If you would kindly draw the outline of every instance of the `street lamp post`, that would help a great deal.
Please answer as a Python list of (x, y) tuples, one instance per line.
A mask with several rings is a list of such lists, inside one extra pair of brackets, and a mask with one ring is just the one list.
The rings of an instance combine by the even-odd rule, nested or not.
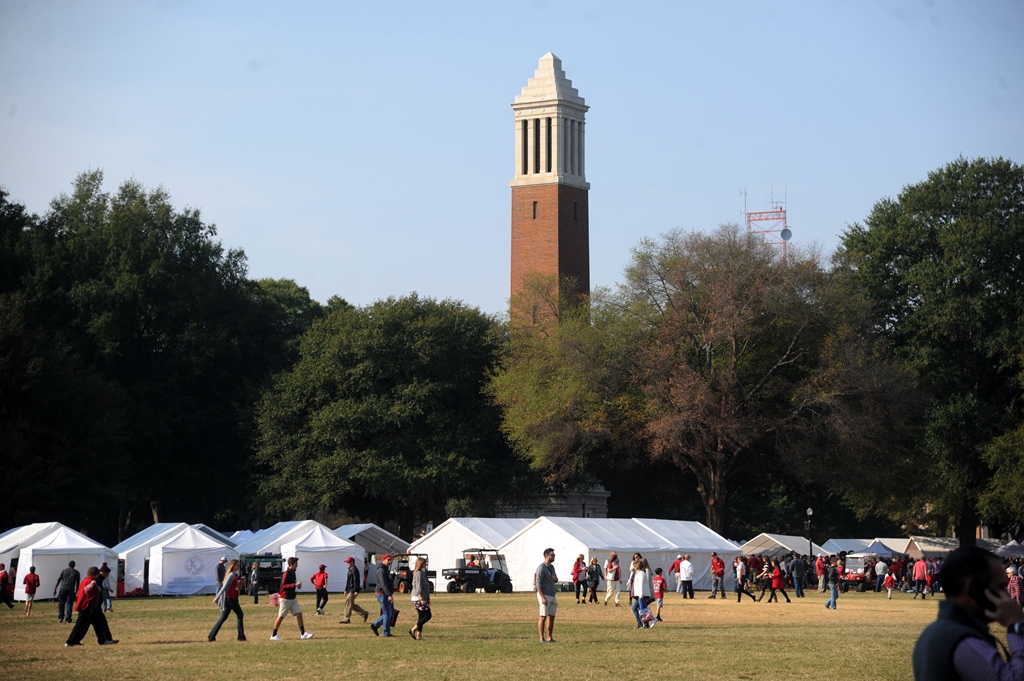
[(812, 529), (811, 518), (813, 514), (813, 509), (809, 507), (806, 510), (807, 519), (805, 522), (805, 528), (809, 546), (808, 559), (810, 560), (814, 558), (813, 551), (813, 546), (811, 530)]

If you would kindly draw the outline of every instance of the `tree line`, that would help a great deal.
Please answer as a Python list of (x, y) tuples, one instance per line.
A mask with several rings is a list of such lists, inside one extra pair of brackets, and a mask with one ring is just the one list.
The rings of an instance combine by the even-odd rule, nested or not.
[(595, 291), (583, 306), (557, 300), (558, 283), (535, 278), (511, 305), (551, 310), (534, 324), (508, 323), (458, 301), (403, 296), (356, 308), (337, 296), (320, 305), (295, 280), (251, 280), (243, 251), (223, 248), (197, 209), (175, 209), (167, 192), (128, 181), (108, 195), (100, 171), (85, 172), (38, 217), (0, 193), (0, 439), (7, 495), (0, 509), (0, 528), (57, 519), (111, 544), (156, 520), (203, 522), (226, 529), (299, 517), (353, 517), (380, 523), (410, 538), (417, 527), (455, 515), (488, 515), (547, 492), (603, 485), (611, 491), (610, 515), (700, 518), (727, 536), (744, 537), (766, 529), (799, 534), (805, 506), (815, 506), (815, 526), (834, 535), (887, 534), (915, 529), (971, 535), (977, 521), (1019, 535), (1024, 517), (1022, 386), (1024, 367), (1023, 314), (1024, 168), (1004, 159), (958, 159), (875, 206), (863, 222), (848, 226), (832, 259), (794, 248), (786, 254), (732, 224), (702, 233), (675, 231), (639, 242), (618, 288)]

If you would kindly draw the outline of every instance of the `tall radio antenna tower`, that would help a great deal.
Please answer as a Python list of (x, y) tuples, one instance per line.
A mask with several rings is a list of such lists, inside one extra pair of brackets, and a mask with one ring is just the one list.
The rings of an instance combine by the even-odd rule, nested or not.
[(741, 191), (744, 197), (744, 211), (748, 234), (761, 234), (769, 244), (781, 246), (784, 260), (787, 255), (787, 243), (792, 237), (792, 232), (787, 224), (786, 201), (786, 192), (782, 201), (775, 201), (774, 196), (774, 188), (772, 185), (771, 203), (772, 209), (767, 211), (760, 211), (748, 212), (746, 204), (746, 190)]

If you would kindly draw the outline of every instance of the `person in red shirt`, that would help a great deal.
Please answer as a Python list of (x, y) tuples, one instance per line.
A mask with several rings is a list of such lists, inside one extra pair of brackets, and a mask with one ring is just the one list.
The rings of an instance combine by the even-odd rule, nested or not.
[(926, 597), (927, 579), (927, 564), (924, 559), (918, 559), (913, 566), (913, 578), (915, 585), (915, 591), (914, 600), (920, 595), (923, 601)]
[(324, 615), (324, 608), (328, 600), (328, 593), (327, 589), (328, 583), (328, 574), (325, 570), (327, 565), (320, 564), (317, 572), (312, 576), (310, 580), (314, 587), (316, 592), (316, 611), (317, 615)]
[(724, 561), (720, 558), (716, 552), (711, 552), (711, 559), (712, 587), (712, 592), (708, 599), (715, 599), (717, 593), (721, 591), (721, 598), (726, 599), (726, 593), (724, 587), (724, 574), (725, 566)]
[(655, 606), (654, 612), (656, 620), (659, 622), (663, 621), (660, 615), (663, 604), (665, 591), (669, 588), (667, 582), (662, 575), (662, 568), (658, 567), (655, 571), (655, 575), (652, 579), (652, 587)]
[(680, 575), (681, 568), (680, 567), (682, 560), (682, 555), (680, 554), (670, 566), (669, 571), (670, 575), (673, 575), (676, 582), (676, 589), (677, 593), (683, 593), (683, 586)]
[(101, 614), (99, 606), (99, 586), (97, 580), (99, 569), (94, 566), (88, 568), (86, 577), (81, 580), (78, 591), (74, 610), (79, 613), (77, 620), (65, 644), (66, 647), (79, 646), (90, 626), (93, 627), (100, 645), (105, 644), (105, 639), (102, 635), (99, 627), (96, 622), (97, 615)]
[(770, 594), (768, 602), (777, 601), (777, 592), (781, 592), (786, 599), (787, 603), (792, 603), (785, 589), (785, 580), (783, 576), (780, 564), (777, 559), (771, 559), (770, 584)]
[[(586, 580), (587, 563), (583, 554), (579, 554), (575, 562), (571, 571), (572, 583), (573, 581), (576, 597), (576, 603), (586, 604), (588, 586)], [(582, 592), (583, 601), (579, 600)]]
[(826, 568), (825, 557), (820, 553), (815, 563), (815, 571), (818, 581), (818, 593), (824, 593), (826, 589), (826, 582), (825, 578)]
[(26, 602), (25, 615), (30, 616), (36, 592), (41, 583), (39, 577), (35, 572), (35, 566), (30, 566), (29, 573), (25, 575), (23, 582), (25, 589)]

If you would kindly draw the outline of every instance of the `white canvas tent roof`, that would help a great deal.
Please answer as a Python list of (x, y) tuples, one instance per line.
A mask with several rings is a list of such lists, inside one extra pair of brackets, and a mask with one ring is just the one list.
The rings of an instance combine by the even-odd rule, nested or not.
[(505, 555), (515, 591), (532, 591), (535, 569), (542, 562), (544, 548), (555, 548), (555, 569), (560, 581), (570, 581), (571, 567), (580, 553), (589, 562), (592, 557), (597, 557), (602, 565), (612, 550), (618, 552), (622, 566), (623, 582), (627, 577), (629, 568), (628, 563), (633, 552), (640, 552), (648, 561), (653, 569), (660, 567), (667, 570), (679, 551), (671, 542), (632, 519), (551, 517), (545, 516), (535, 520), (499, 547), (499, 551)]
[(806, 538), (798, 536), (762, 533), (742, 545), (738, 551), (743, 555), (765, 555), (770, 557), (792, 552), (796, 552), (804, 556), (810, 548), (815, 556), (822, 554), (829, 555), (824, 547), (814, 544), (809, 547), (809, 543)]
[[(689, 555), (694, 568), (693, 588), (700, 590), (710, 590), (712, 586), (711, 563), (711, 553), (716, 552), (726, 564), (726, 588), (731, 588), (731, 562), (741, 554), (735, 544), (699, 522), (693, 521), (635, 518), (635, 521), (667, 540), (676, 549), (676, 555), (683, 554)], [(674, 575), (667, 575), (670, 564), (663, 566), (671, 589), (676, 587)]]
[[(68, 566), (69, 561), (74, 560), (80, 573), (84, 574), (87, 568), (91, 566), (99, 567), (102, 563), (107, 562), (116, 580), (116, 554), (109, 548), (61, 524), (56, 530), (34, 542), (24, 544), (20, 551), (15, 592), (15, 599), (25, 600), (23, 576), (28, 573), (29, 566), (35, 566), (41, 582), (39, 593), (42, 598), (50, 595), (49, 585), (56, 584), (60, 572)], [(112, 584), (112, 596), (116, 590)]]
[(53, 532), (64, 525), (58, 522), (42, 522), (11, 529), (0, 537), (0, 561), (9, 567), (14, 559), (18, 559), (22, 547), (29, 545)]
[(179, 531), (169, 536), (165, 535), (162, 541), (150, 547), (149, 594), (154, 595), (185, 595), (214, 594), (218, 589), (216, 567), (221, 557), (226, 557), (229, 561), (238, 557), (237, 551), (194, 527), (186, 525)]
[(1023, 546), (1015, 540), (1011, 540), (1007, 544), (996, 550), (997, 555), (1008, 557), (1024, 557), (1024, 546)]
[(907, 553), (907, 547), (909, 542), (909, 538), (875, 538), (873, 541), (864, 551), (878, 554), (879, 555), (886, 555), (886, 549), (889, 555), (894, 555), (898, 554), (902, 555)]
[(367, 554), (383, 555), (389, 553), (408, 553), (410, 544), (404, 540), (373, 523), (343, 524), (334, 530), (335, 534), (345, 539), (360, 545)]
[(442, 585), (441, 570), (456, 567), (456, 560), (463, 557), (463, 550), (470, 548), (497, 548), (534, 520), (525, 518), (449, 518), (430, 532), (409, 545), (407, 552), (426, 554), (429, 559), (430, 569), (438, 571), (439, 589)]
[(361, 546), (338, 536), (327, 527), (317, 524), (300, 537), (281, 545), (281, 557), (286, 558), (294, 556), (299, 559), (299, 581), (307, 582), (318, 571), (319, 564), (324, 564), (328, 577), (328, 592), (344, 592), (346, 583), (347, 569), (346, 559), (350, 556), (355, 559), (357, 566), (363, 566), (365, 558), (365, 551)]
[[(915, 559), (942, 557), (960, 547), (960, 538), (911, 536), (905, 552)], [(988, 539), (977, 539), (977, 545), (994, 552), (1002, 547), (1002, 542)]]
[[(333, 544), (337, 540), (353, 547), (348, 549), (362, 566), (365, 553), (361, 547), (340, 537), (327, 527), (313, 520), (303, 520), (301, 521), (284, 521), (258, 532), (251, 538), (239, 544), (236, 548), (240, 556), (256, 558), (270, 556), (288, 557), (281, 552), (284, 546), (303, 540), (310, 546), (312, 541), (310, 534), (313, 529), (320, 528), (330, 535), (320, 534), (316, 535)], [(304, 567), (300, 562), (300, 570)], [(313, 565), (314, 572), (317, 565)]]
[(249, 539), (255, 535), (251, 530), (240, 530), (233, 533), (230, 537), (236, 544), (236, 545)]
[(866, 551), (868, 546), (872, 543), (872, 539), (844, 538), (833, 538), (824, 543), (822, 547), (828, 555), (837, 554), (844, 551), (848, 553), (861, 552)]
[(233, 548), (238, 542), (231, 537), (212, 528), (202, 523), (198, 523), (190, 525), (195, 529), (203, 532), (215, 540)]
[(138, 589), (143, 589), (146, 585), (146, 562), (150, 556), (150, 548), (179, 533), (189, 526), (185, 523), (167, 523), (156, 523), (144, 529), (113, 547), (113, 551), (117, 554), (119, 559), (124, 561), (124, 588), (126, 594)]

